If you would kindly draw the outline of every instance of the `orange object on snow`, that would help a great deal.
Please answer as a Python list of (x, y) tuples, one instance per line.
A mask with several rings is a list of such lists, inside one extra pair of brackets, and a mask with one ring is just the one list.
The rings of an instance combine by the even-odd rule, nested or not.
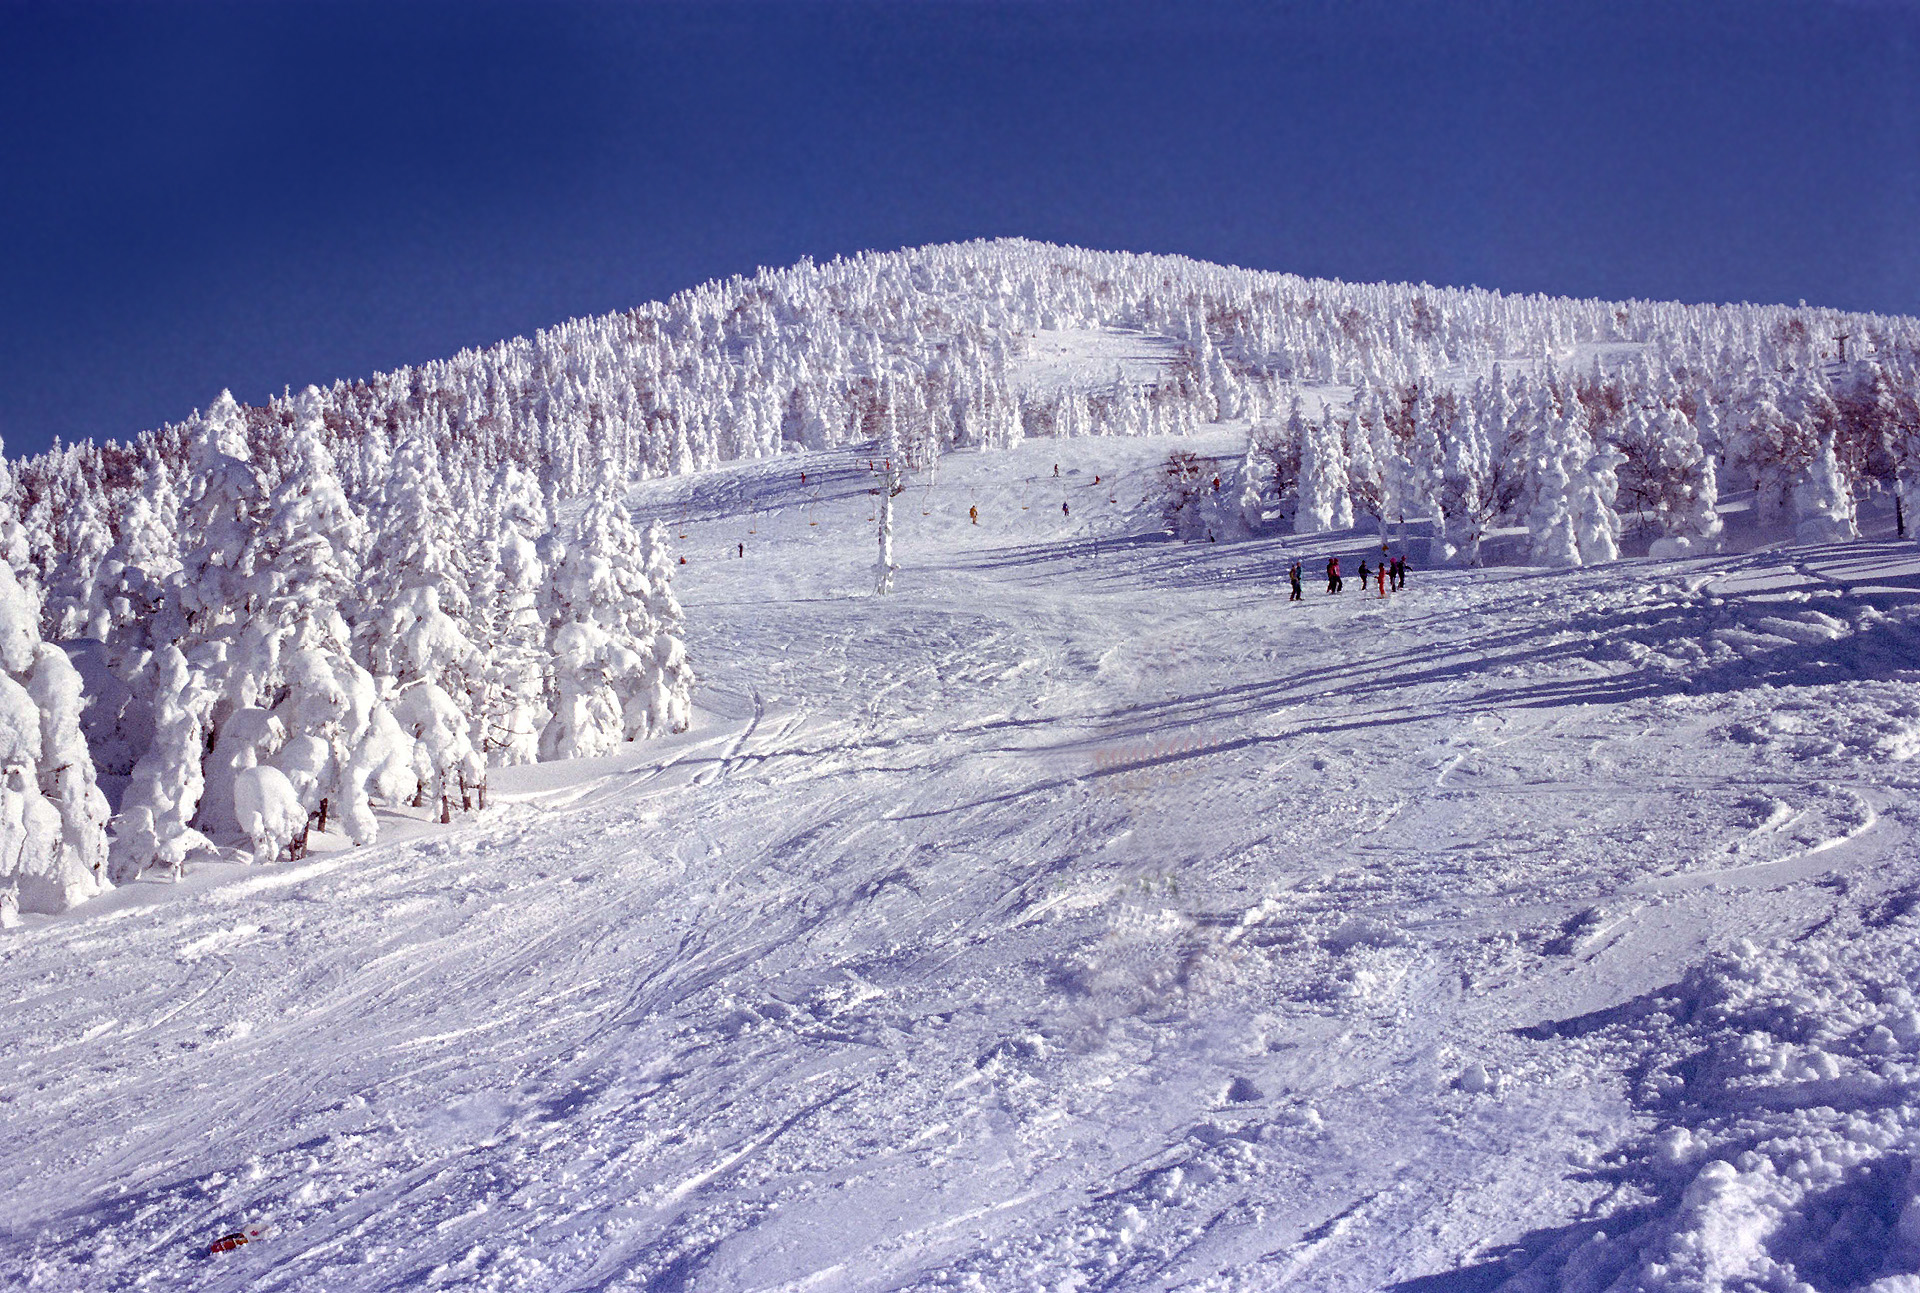
[(209, 1245), (208, 1249), (209, 1255), (232, 1251), (262, 1237), (266, 1232), (267, 1226), (259, 1224), (254, 1224), (224, 1235)]

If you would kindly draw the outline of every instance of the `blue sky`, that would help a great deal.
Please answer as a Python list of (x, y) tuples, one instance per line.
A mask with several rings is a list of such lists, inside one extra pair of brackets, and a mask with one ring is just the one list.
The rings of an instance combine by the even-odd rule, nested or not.
[(0, 0), (0, 432), (13, 454), (63, 439), (124, 437), (203, 405), (224, 386), (243, 399), (432, 358), (766, 264), (978, 236), (1013, 235), (1361, 280), (1419, 280), (1583, 296), (1808, 302), (1920, 314), (1920, 4), (1900, 2), (1179, 4), (964, 3), (482, 4), (48, 4)]

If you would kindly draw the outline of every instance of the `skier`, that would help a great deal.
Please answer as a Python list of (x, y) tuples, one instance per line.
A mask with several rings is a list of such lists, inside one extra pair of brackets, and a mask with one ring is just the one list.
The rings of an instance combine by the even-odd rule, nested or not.
[(1328, 588), (1328, 594), (1336, 594), (1342, 591), (1342, 581), (1340, 570), (1339, 558), (1335, 556), (1329, 559), (1327, 568)]
[(1383, 598), (1387, 595), (1387, 581), (1388, 569), (1384, 564), (1377, 568), (1377, 575), (1379, 596)]
[(1362, 591), (1364, 594), (1364, 589), (1370, 578), (1371, 572), (1367, 562), (1363, 556), (1359, 569), (1359, 580)]
[(1402, 554), (1394, 558), (1395, 591), (1404, 590), (1408, 564), (1406, 556)]
[(1290, 592), (1289, 601), (1303, 601), (1302, 581), (1303, 575), (1301, 563), (1296, 559), (1291, 565), (1289, 569)]
[(978, 514), (977, 505), (974, 506), (970, 506), (969, 511), (970, 519), (972, 524), (978, 525)]
[(1070, 516), (1070, 511), (1068, 503), (1064, 502), (1062, 503), (1063, 510), (1063, 516)]
[(742, 542), (738, 544), (738, 557), (744, 559), (744, 543)]
[(1053, 465), (1053, 475), (1056, 479), (1059, 477), (1059, 466), (1057, 463)]

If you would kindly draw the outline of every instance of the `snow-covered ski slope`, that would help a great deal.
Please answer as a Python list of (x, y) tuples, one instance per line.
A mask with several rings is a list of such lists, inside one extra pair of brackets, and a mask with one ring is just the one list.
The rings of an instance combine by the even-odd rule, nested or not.
[[(1183, 546), (1151, 534), (1161, 440), (1093, 439), (951, 455), (898, 500), (898, 593), (871, 597), (875, 545), (865, 451), (798, 454), (643, 485), (635, 504), (670, 519), (701, 685), (695, 730), (602, 759), (503, 772), (497, 805), (449, 828), (394, 820), (378, 845), (265, 868), (203, 866), (177, 886), (150, 880), (0, 935), (0, 1286), (39, 1290), (1390, 1289), (1855, 1288), (1920, 1267), (1920, 868), (1913, 797), (1920, 740), (1920, 552), (1889, 540), (1568, 570), (1414, 571), (1406, 593), (1327, 596), (1317, 568), (1378, 552), (1354, 533)], [(272, 1232), (233, 1253), (207, 1244), (250, 1221)], [(1244, 441), (1228, 435), (1174, 443), (1230, 460)], [(1286, 603), (1284, 566), (1307, 560), (1307, 601)]]

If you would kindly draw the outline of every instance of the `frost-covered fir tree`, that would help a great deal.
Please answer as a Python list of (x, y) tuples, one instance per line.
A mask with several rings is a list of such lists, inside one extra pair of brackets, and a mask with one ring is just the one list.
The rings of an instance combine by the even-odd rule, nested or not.
[(213, 702), (180, 650), (169, 642), (155, 653), (152, 664), (153, 742), (134, 767), (111, 827), (110, 870), (113, 881), (125, 883), (151, 867), (162, 867), (177, 879), (190, 855), (211, 844), (192, 824), (203, 793), (206, 715)]
[(235, 786), (236, 814), (241, 832), (250, 842), (254, 861), (262, 863), (273, 861), (284, 853), (295, 859), (303, 855), (308, 828), (308, 813), (287, 777), (273, 766), (257, 765), (245, 769), (237, 776)]
[(295, 649), (323, 646), (345, 653), (350, 638), (340, 609), (357, 584), (368, 537), (367, 525), (348, 501), (323, 434), (319, 392), (310, 386), (300, 397), (291, 451), (291, 468), (271, 494), (263, 515), (254, 564), (262, 582), (255, 599)]
[(20, 515), (17, 494), (17, 482), (13, 468), (6, 456), (4, 440), (0, 440), (0, 560), (11, 567), (37, 618), (39, 613), (39, 598), (35, 589), (25, 582), (29, 568), (28, 536)]
[(1829, 434), (1823, 438), (1810, 466), (1793, 490), (1793, 506), (1796, 538), (1803, 543), (1823, 543), (1844, 542), (1858, 537), (1857, 512), (1852, 490), (1837, 456), (1833, 436)]
[[(369, 725), (392, 730), (392, 718), (351, 720), (352, 696), (372, 683), (348, 654), (349, 631), (338, 608), (353, 585), (364, 526), (344, 495), (323, 438), (315, 393), (301, 400), (281, 482), (265, 499), (252, 464), (236, 455), (246, 450), (237, 412), (225, 396), (197, 428), (184, 524), (186, 559), (155, 625), (168, 644), (149, 667), (153, 741), (135, 767), (115, 828), (114, 872), (127, 877), (157, 864), (177, 874), (192, 852), (246, 831), (240, 802), (243, 773), (268, 766), (295, 788), (309, 813), (334, 816), (358, 843), (372, 838), (374, 824), (367, 795), (374, 781), (361, 756)], [(250, 794), (264, 783), (277, 791), (275, 777), (244, 776)]]
[(129, 654), (149, 649), (149, 627), (163, 600), (166, 580), (180, 567), (177, 531), (180, 503), (165, 461), (158, 458), (146, 467), (139, 491), (128, 498), (119, 523), (119, 537), (104, 558), (88, 604), (86, 634), (107, 645), (116, 663)]
[(470, 740), (467, 718), (450, 696), (430, 680), (420, 679), (401, 689), (393, 705), (394, 717), (414, 742), (414, 770), (419, 786), (415, 804), (438, 807), (440, 821), (449, 823), (456, 801), (463, 810), (484, 806), (485, 762)]
[(9, 906), (20, 911), (57, 913), (110, 887), (107, 871), (107, 804), (99, 788), (78, 719), (84, 702), (79, 679), (61, 649), (40, 640), (35, 609), (7, 563), (0, 562), (0, 885)]
[[(412, 751), (382, 701), (374, 678), (351, 656), (351, 631), (339, 609), (350, 597), (366, 527), (345, 499), (326, 448), (317, 435), (317, 419), (296, 433), (294, 468), (273, 494), (261, 541), (260, 577), (266, 584), (260, 619), (277, 631), (276, 672), (266, 693), (277, 747), (269, 752), (271, 765), (283, 773), (318, 828), (340, 828), (358, 845), (374, 838), (373, 798), (395, 801), (412, 790), (392, 775), (393, 765), (411, 762)], [(414, 633), (455, 639), (448, 653), (457, 655), (459, 635), (429, 619), (427, 625), (413, 624)], [(407, 659), (435, 659), (434, 653), (415, 644)]]
[(1894, 411), (1889, 433), (1890, 453), (1895, 465), (1895, 489), (1899, 510), (1898, 516), (1908, 538), (1920, 539), (1920, 395), (1909, 388), (1895, 391), (1893, 399)]
[(1618, 492), (1617, 469), (1626, 457), (1611, 446), (1601, 445), (1582, 463), (1573, 484), (1573, 519), (1580, 564), (1590, 565), (1614, 561), (1619, 557), (1618, 542), (1622, 526), (1614, 507)]
[(1649, 435), (1658, 447), (1655, 468), (1649, 473), (1653, 507), (1662, 534), (1649, 548), (1650, 557), (1670, 558), (1714, 551), (1724, 526), (1718, 512), (1718, 479), (1715, 457), (1701, 437), (1698, 426), (1677, 408), (1666, 408), (1649, 415)]
[(645, 734), (653, 681), (653, 627), (645, 605), (649, 593), (640, 543), (611, 473), (603, 472), (594, 496), (582, 512), (554, 573), (551, 650), (555, 682), (554, 712), (540, 737), (541, 759), (591, 757), (610, 753), (632, 734)]
[(1800, 429), (1781, 408), (1776, 386), (1765, 381), (1754, 384), (1742, 409), (1731, 456), (1750, 475), (1754, 490), (1754, 515), (1762, 525), (1772, 525), (1786, 518), (1793, 486), (1804, 467)]
[(1444, 520), (1446, 545), (1462, 563), (1471, 566), (1481, 565), (1480, 546), (1491, 518), (1492, 448), (1471, 405), (1454, 402), (1452, 420), (1445, 438), (1440, 507)]
[(893, 524), (894, 500), (905, 488), (903, 447), (898, 418), (892, 404), (890, 381), (885, 389), (884, 432), (881, 448), (884, 458), (883, 472), (878, 487), (877, 529), (878, 555), (876, 565), (876, 594), (891, 594), (897, 567), (893, 559)]
[(1384, 434), (1382, 413), (1376, 397), (1370, 392), (1357, 392), (1347, 426), (1346, 441), (1349, 465), (1349, 494), (1357, 514), (1374, 520), (1382, 546), (1386, 545), (1388, 534), (1388, 519), (1392, 509), (1392, 500), (1382, 461), (1384, 455), (1380, 440)]
[(1299, 397), (1295, 398), (1288, 419), (1288, 433), (1299, 446), (1300, 462), (1298, 505), (1294, 521), (1294, 532), (1304, 534), (1349, 528), (1353, 523), (1353, 511), (1348, 489), (1348, 463), (1338, 430), (1326, 414), (1310, 420), (1303, 417)]
[(684, 640), (685, 615), (672, 589), (674, 563), (668, 548), (666, 526), (656, 518), (644, 533), (642, 551), (647, 590), (646, 602), (651, 624), (653, 644), (653, 675), (648, 701), (648, 735), (685, 731), (691, 725), (691, 693), (696, 680)]
[(105, 595), (99, 586), (106, 575), (104, 561), (113, 545), (113, 536), (99, 496), (85, 491), (63, 521), (63, 532), (59, 540), (65, 559), (62, 564), (63, 576), (53, 584), (42, 613), (50, 640), (63, 642), (89, 635), (89, 609)]
[(1265, 526), (1270, 511), (1283, 507), (1285, 492), (1292, 487), (1298, 476), (1298, 444), (1285, 439), (1285, 426), (1256, 424), (1250, 429), (1247, 449), (1240, 466), (1238, 478), (1237, 527), (1240, 533), (1257, 533)]
[[(284, 759), (298, 772), (316, 810), (325, 774), (321, 753), (331, 748), (331, 732), (289, 728), (287, 720), (296, 710), (286, 705), (288, 657), (313, 649), (346, 657), (348, 630), (337, 609), (355, 574), (353, 551), (362, 531), (334, 475), (332, 459), (320, 436), (315, 393), (302, 398), (287, 473), (266, 500), (235, 521), (236, 577), (228, 582), (242, 617), (222, 626), (203, 616), (201, 640), (190, 656), (219, 694), (212, 708), (212, 746), (203, 764), (205, 783), (194, 824), (215, 840), (246, 832), (236, 799), (245, 770)], [(247, 783), (257, 789), (263, 781), (256, 776)]]
[(1418, 383), (1411, 399), (1403, 401), (1412, 434), (1400, 437), (1394, 463), (1400, 474), (1401, 517), (1428, 525), (1427, 565), (1439, 566), (1451, 563), (1455, 555), (1447, 537), (1447, 521), (1443, 501), (1445, 490), (1445, 455), (1442, 439), (1442, 426), (1450, 420), (1455, 401), (1450, 391), (1438, 398), (1426, 382)]
[(229, 391), (224, 391), (192, 429), (189, 474), (182, 503), (181, 532), (182, 555), (177, 582), (154, 632), (159, 639), (198, 643), (216, 640), (223, 628), (246, 613), (260, 511), (266, 498), (257, 472), (248, 460), (243, 418)]
[(464, 627), (470, 604), (465, 539), (455, 523), (455, 513), (432, 436), (417, 427), (396, 453), (382, 493), (355, 632), (359, 658), (373, 673), (403, 682), (426, 676), (450, 694), (465, 698), (480, 666), (478, 653)]
[(547, 511), (534, 480), (512, 463), (503, 463), (497, 471), (490, 495), (496, 511), (492, 533), (483, 555), (484, 576), (475, 598), (476, 618), (482, 625), (487, 657), (477, 723), (482, 754), (495, 766), (533, 762), (538, 756), (538, 734), (548, 718), (546, 623), (540, 607), (548, 573), (536, 546), (549, 527)]
[(1583, 433), (1577, 440), (1546, 385), (1535, 388), (1528, 442), (1530, 508), (1527, 519), (1530, 541), (1530, 559), (1533, 564), (1551, 566), (1575, 566), (1581, 564), (1574, 502), (1575, 474), (1585, 458)]

